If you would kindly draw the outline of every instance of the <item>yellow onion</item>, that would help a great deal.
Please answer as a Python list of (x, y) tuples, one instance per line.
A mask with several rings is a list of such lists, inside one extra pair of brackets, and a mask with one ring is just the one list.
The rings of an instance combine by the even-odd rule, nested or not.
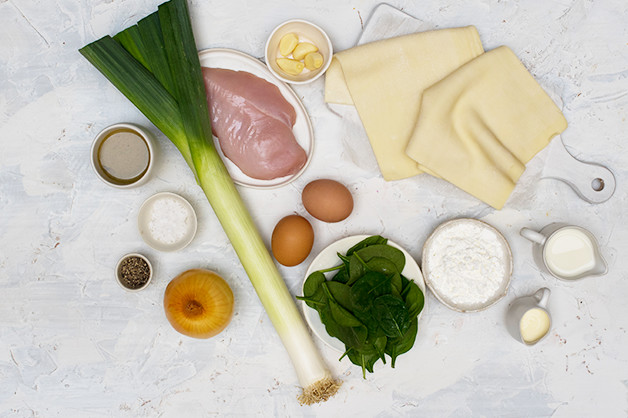
[(166, 317), (175, 330), (185, 335), (195, 338), (209, 338), (218, 334), (227, 326), (231, 319), (234, 305), (234, 297), (231, 289), (224, 279), (212, 271), (201, 269), (191, 269), (180, 274), (169, 283), (164, 293), (164, 306)]

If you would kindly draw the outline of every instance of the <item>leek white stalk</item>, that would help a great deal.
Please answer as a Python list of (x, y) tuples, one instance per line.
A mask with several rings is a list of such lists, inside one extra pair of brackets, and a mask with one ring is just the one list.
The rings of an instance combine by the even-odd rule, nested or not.
[(107, 36), (83, 48), (79, 51), (97, 68), (159, 128), (177, 147), (192, 170), (232, 244), (271, 321), (276, 329), (293, 363), (303, 392), (299, 399), (300, 403), (309, 404), (326, 400), (338, 391), (339, 383), (333, 379), (314, 344), (301, 316), (230, 176), (212, 142), (211, 129), (202, 73), (190, 22), (186, 0), (172, 0), (159, 6), (158, 12), (154, 13), (112, 38)]
[[(287, 287), (262, 240), (255, 226), (218, 154), (214, 152), (203, 154), (216, 160), (205, 165), (213, 168), (200, 172), (199, 179), (201, 185), (250, 279), (269, 317), (281, 339), (293, 363), (300, 383), (303, 388), (303, 394), (298, 399), (303, 403), (308, 404), (326, 399), (337, 391), (339, 383), (333, 380), (314, 343)], [(193, 149), (192, 154), (197, 154)]]

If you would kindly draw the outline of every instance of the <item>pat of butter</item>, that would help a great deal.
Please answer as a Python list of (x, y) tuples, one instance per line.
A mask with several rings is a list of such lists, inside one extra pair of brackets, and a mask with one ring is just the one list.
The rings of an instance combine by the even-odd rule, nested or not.
[(536, 342), (546, 335), (550, 327), (550, 319), (548, 314), (542, 309), (536, 307), (525, 312), (520, 322), (520, 330), (522, 338), (526, 343), (531, 344)]

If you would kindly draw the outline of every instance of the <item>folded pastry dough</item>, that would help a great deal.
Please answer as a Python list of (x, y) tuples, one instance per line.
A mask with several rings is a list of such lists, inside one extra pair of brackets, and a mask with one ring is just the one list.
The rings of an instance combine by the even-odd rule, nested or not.
[(469, 27), (436, 30), (398, 37), (366, 44), (335, 54), (332, 62), (326, 73), (325, 98), (327, 103), (354, 104), (366, 131), (384, 179), (395, 180), (417, 175), (422, 172), (418, 163), (406, 154), (408, 142), (415, 127), (420, 108), (423, 91), (464, 64), (483, 53), (483, 49), (477, 30), (470, 25)]
[(548, 144), (551, 138), (565, 130), (568, 124), (562, 113), (509, 48), (499, 47), (472, 60), (423, 92), (420, 113), (407, 148), (407, 155), (441, 177), (497, 209), (502, 208), (529, 160)]

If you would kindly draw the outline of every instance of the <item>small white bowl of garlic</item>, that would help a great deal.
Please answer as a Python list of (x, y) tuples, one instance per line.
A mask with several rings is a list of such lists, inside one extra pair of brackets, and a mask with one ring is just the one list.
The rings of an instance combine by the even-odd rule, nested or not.
[(333, 51), (331, 41), (325, 32), (318, 26), (308, 21), (300, 19), (294, 19), (282, 23), (273, 30), (267, 41), (265, 49), (265, 61), (272, 74), (284, 82), (294, 84), (304, 84), (312, 82), (324, 74), (331, 62)]

